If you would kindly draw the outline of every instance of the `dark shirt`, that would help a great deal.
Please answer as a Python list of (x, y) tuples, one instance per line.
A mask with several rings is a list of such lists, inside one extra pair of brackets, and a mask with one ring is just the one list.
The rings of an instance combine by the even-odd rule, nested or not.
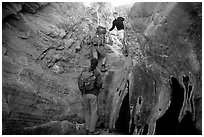
[(123, 17), (119, 17), (113, 21), (111, 29), (108, 31), (112, 31), (115, 27), (116, 25), (117, 30), (121, 30), (124, 29), (124, 23), (123, 25), (124, 18)]

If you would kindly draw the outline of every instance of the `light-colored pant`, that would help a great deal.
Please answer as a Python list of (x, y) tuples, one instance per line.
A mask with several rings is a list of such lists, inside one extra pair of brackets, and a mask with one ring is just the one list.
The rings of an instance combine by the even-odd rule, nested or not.
[[(106, 62), (106, 58), (107, 60), (106, 55), (107, 57), (106, 53), (106, 49), (105, 51), (104, 47), (100, 46), (98, 47), (94, 46), (96, 47), (92, 46), (91, 50), (93, 58), (94, 58), (98, 59), (98, 60), (103, 63), (100, 64), (105, 64)], [(99, 53), (101, 58), (99, 59), (99, 55), (98, 55)]]
[(120, 30), (118, 31), (119, 30), (115, 31), (115, 35), (113, 32), (110, 36), (110, 37), (113, 42), (113, 43), (117, 44), (117, 45), (122, 48), (121, 46), (123, 46), (123, 43), (122, 45), (124, 38), (124, 30)]
[(117, 31), (118, 39), (121, 41), (123, 41), (124, 37), (124, 30), (119, 30)]
[(96, 123), (98, 118), (97, 111), (98, 106), (96, 105), (98, 105), (97, 102), (97, 96), (96, 96), (92, 94), (85, 94), (84, 96), (83, 94), (83, 99), (84, 109), (85, 113), (84, 111), (85, 119), (85, 126), (86, 130), (89, 130), (89, 132), (94, 132), (95, 130)]

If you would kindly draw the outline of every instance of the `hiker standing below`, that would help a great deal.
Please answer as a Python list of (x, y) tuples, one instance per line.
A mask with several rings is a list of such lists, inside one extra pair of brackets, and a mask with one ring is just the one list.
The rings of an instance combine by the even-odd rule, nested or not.
[(101, 87), (102, 87), (102, 78), (100, 70), (97, 68), (98, 62), (99, 61), (95, 58), (94, 57), (91, 61), (91, 65), (89, 68), (85, 68), (82, 72), (80, 76), (79, 75), (78, 84), (79, 88), (82, 93), (84, 109), (85, 109), (84, 115), (85, 117), (85, 122), (86, 134), (100, 134), (97, 132), (95, 132), (95, 128), (98, 117), (97, 112), (98, 107), (97, 98), (98, 95)]

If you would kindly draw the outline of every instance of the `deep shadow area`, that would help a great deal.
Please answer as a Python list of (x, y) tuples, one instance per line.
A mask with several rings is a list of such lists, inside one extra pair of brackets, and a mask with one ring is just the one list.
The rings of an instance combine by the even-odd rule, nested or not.
[[(184, 90), (182, 86), (181, 86), (176, 78), (172, 77), (171, 80), (172, 95), (171, 96), (171, 103), (169, 108), (163, 116), (157, 120), (156, 125), (156, 134), (161, 135), (199, 135), (203, 134), (195, 127), (195, 121), (193, 121), (192, 116), (192, 114), (188, 111), (187, 110), (186, 114), (179, 124), (178, 117), (183, 103), (184, 97)], [(185, 81), (187, 80), (189, 79), (185, 79)]]
[(196, 130), (195, 123), (192, 118), (192, 114), (188, 111), (187, 111), (185, 116), (184, 117), (181, 121), (178, 127), (177, 132), (179, 135), (200, 135), (202, 134), (197, 128)]
[(132, 135), (134, 132), (136, 126), (134, 122), (134, 117), (132, 117), (132, 121), (130, 129), (130, 134)]
[(121, 134), (127, 134), (125, 135), (129, 134), (129, 129), (130, 113), (129, 98), (129, 91), (126, 96), (124, 98), (120, 109), (119, 116), (117, 120), (115, 125), (116, 129), (116, 131), (120, 133)]
[(171, 77), (171, 87), (172, 91), (171, 96), (171, 102), (170, 106), (166, 112), (162, 117), (157, 120), (156, 125), (156, 129), (155, 133), (159, 135), (172, 135), (177, 134), (176, 127), (178, 127), (179, 122), (178, 119), (179, 114), (182, 107), (183, 102), (184, 98), (184, 90), (183, 88), (175, 77)]
[(148, 133), (148, 124), (145, 124), (142, 135), (147, 135)]

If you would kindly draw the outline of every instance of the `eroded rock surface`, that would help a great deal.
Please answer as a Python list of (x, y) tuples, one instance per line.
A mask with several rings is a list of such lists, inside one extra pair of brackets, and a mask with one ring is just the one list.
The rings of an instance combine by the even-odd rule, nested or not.
[[(111, 14), (108, 10), (104, 9), (104, 6), (109, 6), (104, 3), (95, 3), (95, 5), (91, 7), (85, 7), (83, 3), (70, 3), (3, 3), (3, 14), (2, 18), (3, 24), (2, 35), (3, 33), (2, 44), (2, 66), (3, 71), (2, 75), (3, 79), (2, 85), (3, 90), (2, 94), (3, 128), (3, 134), (23, 134), (22, 128), (29, 127), (28, 129), (55, 120), (60, 120), (65, 117), (63, 120), (67, 120), (69, 121), (73, 118), (83, 120), (81, 99), (81, 95), (77, 85), (77, 78), (82, 68), (89, 65), (90, 50), (87, 44), (92, 36), (95, 32), (98, 22), (97, 14), (94, 6), (98, 6), (100, 10), (98, 17), (103, 13), (104, 17), (100, 17), (102, 20)], [(71, 132), (67, 131), (66, 132), (78, 134), (76, 130)], [(41, 132), (44, 134), (49, 134), (48, 132)], [(80, 120), (74, 122), (85, 122)], [(31, 134), (26, 129), (26, 133)], [(54, 132), (50, 134), (56, 134)]]
[[(36, 134), (40, 135), (47, 134), (85, 134), (81, 93), (77, 85), (77, 78), (83, 67), (89, 66), (90, 52), (90, 40), (95, 33), (98, 24), (110, 29), (112, 18), (112, 14), (114, 10), (119, 12), (126, 18), (125, 23), (125, 42), (129, 50), (129, 56), (127, 57), (109, 50), (107, 58), (109, 66), (109, 71), (103, 74), (104, 84), (104, 88), (99, 97), (99, 119), (97, 125), (102, 130), (107, 129), (109, 133), (102, 131), (101, 134), (201, 134), (202, 127), (201, 116), (202, 111), (201, 76), (202, 69), (201, 60), (202, 56), (201, 39), (202, 7), (201, 3), (137, 3), (114, 9), (109, 3), (97, 2), (85, 7), (83, 3), (23, 3), (3, 3), (2, 26), (2, 121), (2, 134)], [(188, 132), (183, 129), (189, 129)]]
[[(148, 126), (146, 134), (185, 134), (185, 132), (179, 129), (179, 124), (185, 116), (185, 114), (191, 113), (192, 127), (185, 127), (189, 130), (193, 130), (191, 134), (198, 134), (202, 130), (201, 121), (201, 115), (202, 109), (197, 106), (201, 105), (201, 65), (202, 67), (201, 58), (201, 52), (202, 42), (201, 38), (202, 34), (201, 30), (202, 16), (201, 3), (136, 3), (129, 12), (129, 16), (132, 20), (133, 29), (137, 32), (137, 36), (144, 59), (140, 65), (135, 65), (132, 78), (133, 80), (131, 90), (132, 119), (134, 131), (132, 128), (134, 134), (143, 134), (146, 123)], [(193, 129), (196, 128), (200, 130), (199, 132)], [(196, 102), (200, 105), (196, 106)]]

